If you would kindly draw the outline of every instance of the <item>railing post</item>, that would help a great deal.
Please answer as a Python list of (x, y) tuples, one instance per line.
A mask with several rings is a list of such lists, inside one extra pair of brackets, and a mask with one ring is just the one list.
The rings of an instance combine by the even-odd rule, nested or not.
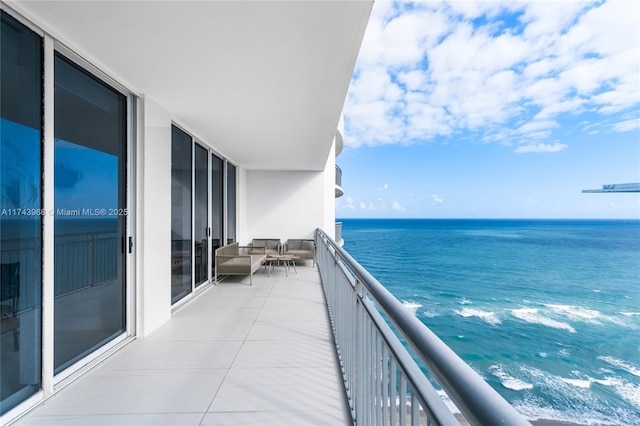
[(383, 343), (381, 338), (381, 401), (382, 405), (381, 410), (381, 425), (384, 426), (388, 424), (389, 418), (389, 412), (388, 408), (389, 404), (389, 396), (388, 389), (389, 381), (388, 358), (388, 352)]
[(356, 330), (355, 337), (356, 363), (354, 367), (355, 375), (355, 386), (356, 390), (355, 401), (356, 410), (355, 423), (365, 425), (364, 420), (362, 417), (364, 409), (363, 380), (363, 375), (368, 373), (362, 371), (364, 363), (364, 354), (362, 338), (363, 336), (363, 321), (364, 314), (361, 302), (362, 285), (357, 279), (356, 284), (354, 298), (354, 304), (356, 316)]

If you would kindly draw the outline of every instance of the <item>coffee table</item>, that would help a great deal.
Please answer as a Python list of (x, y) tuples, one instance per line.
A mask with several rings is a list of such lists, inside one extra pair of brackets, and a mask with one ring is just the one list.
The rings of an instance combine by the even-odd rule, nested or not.
[(295, 272), (297, 273), (297, 271), (295, 263), (295, 259), (299, 259), (299, 256), (289, 255), (271, 254), (266, 257), (264, 261), (265, 265), (268, 271), (268, 277), (272, 269), (281, 264), (284, 268), (286, 277), (288, 275), (288, 270), (293, 266)]

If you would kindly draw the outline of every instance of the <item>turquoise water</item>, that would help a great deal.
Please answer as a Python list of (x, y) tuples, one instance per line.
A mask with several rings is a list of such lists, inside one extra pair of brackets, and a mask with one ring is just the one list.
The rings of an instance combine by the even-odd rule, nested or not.
[(640, 425), (640, 221), (498, 220), (405, 220), (343, 219), (344, 248), (478, 372), (493, 387), (529, 419), (543, 418), (593, 424)]

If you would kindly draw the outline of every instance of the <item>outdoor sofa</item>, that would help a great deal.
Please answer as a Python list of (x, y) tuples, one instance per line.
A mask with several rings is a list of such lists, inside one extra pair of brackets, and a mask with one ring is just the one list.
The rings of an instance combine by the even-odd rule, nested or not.
[(248, 247), (256, 248), (265, 247), (267, 256), (281, 254), (281, 250), (282, 246), (280, 239), (264, 238), (254, 238)]
[(249, 275), (250, 279), (250, 285), (252, 285), (252, 276), (260, 267), (263, 263), (266, 257), (266, 247), (258, 247), (240, 246), (237, 242), (216, 249), (215, 260), (215, 278), (217, 282), (218, 275)]

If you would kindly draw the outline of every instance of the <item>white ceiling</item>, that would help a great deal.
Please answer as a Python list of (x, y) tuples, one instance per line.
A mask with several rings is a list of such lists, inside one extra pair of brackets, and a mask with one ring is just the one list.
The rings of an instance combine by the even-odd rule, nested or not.
[(48, 32), (115, 77), (137, 94), (150, 97), (167, 109), (178, 123), (235, 162), (249, 169), (276, 170), (323, 170), (328, 156), (360, 45), (372, 6), (372, 1), (28, 1), (8, 2), (24, 11)]

